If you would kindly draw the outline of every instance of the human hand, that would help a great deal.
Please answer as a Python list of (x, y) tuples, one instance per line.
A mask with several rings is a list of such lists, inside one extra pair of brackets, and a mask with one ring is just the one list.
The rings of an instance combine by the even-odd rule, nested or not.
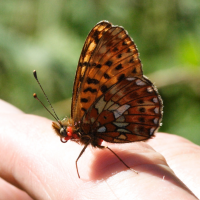
[(45, 118), (26, 114), (4, 101), (0, 100), (0, 178), (0, 189), (1, 199), (36, 199), (110, 199), (177, 199), (197, 199), (192, 192), (200, 199), (200, 183), (199, 179), (200, 175), (200, 147), (181, 137), (164, 133), (156, 133), (156, 137), (146, 142), (138, 142), (126, 144), (118, 144), (102, 143), (109, 146), (125, 163), (138, 172), (137, 174), (127, 168), (107, 149), (99, 149), (87, 148), (78, 163), (79, 171), (81, 178), (79, 179), (76, 171), (75, 162), (83, 146), (70, 141), (65, 144), (60, 142), (60, 138), (56, 135), (51, 127), (51, 121)]

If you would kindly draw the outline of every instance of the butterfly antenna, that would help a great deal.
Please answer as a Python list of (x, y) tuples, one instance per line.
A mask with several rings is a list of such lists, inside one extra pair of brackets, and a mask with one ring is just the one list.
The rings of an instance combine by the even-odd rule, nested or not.
[(38, 98), (36, 93), (33, 94), (33, 97), (40, 102), (47, 111), (52, 115), (55, 120), (59, 122), (60, 125), (60, 121), (53, 107), (48, 98), (41, 85), (38, 79), (37, 74), (35, 69), (33, 72), (34, 77), (39, 85), (44, 95), (52, 110), (54, 114), (54, 116), (47, 107), (43, 104), (39, 98)]

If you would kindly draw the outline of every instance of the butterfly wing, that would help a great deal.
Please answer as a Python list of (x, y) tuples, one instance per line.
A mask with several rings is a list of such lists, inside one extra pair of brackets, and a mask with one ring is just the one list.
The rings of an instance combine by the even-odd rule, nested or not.
[(97, 137), (102, 139), (108, 142), (115, 143), (125, 143), (137, 141), (146, 140), (153, 136), (154, 132), (159, 128), (162, 115), (162, 100), (158, 94), (156, 89), (153, 85), (148, 79), (144, 77), (140, 78), (136, 77), (127, 77), (115, 84), (96, 101), (83, 118), (83, 128), (85, 132), (94, 134), (96, 138)]
[(89, 66), (89, 62), (94, 52), (99, 41), (103, 35), (111, 26), (111, 24), (105, 21), (102, 21), (97, 24), (91, 31), (88, 36), (83, 47), (79, 60), (74, 83), (72, 100), (71, 111), (71, 116), (74, 121), (79, 121), (84, 113), (79, 111), (84, 107), (83, 102), (81, 102), (80, 95), (83, 90), (83, 83), (86, 78), (86, 75), (90, 69)]
[(112, 25), (108, 22), (102, 21), (95, 26), (90, 33), (87, 38), (81, 54), (74, 85), (74, 90), (72, 104), (72, 116), (75, 122), (80, 121), (81, 130), (86, 134), (92, 134), (97, 137), (109, 142), (130, 142), (142, 140), (145, 140), (151, 137), (159, 126), (162, 116), (162, 101), (155, 88), (151, 82), (147, 78), (143, 76), (142, 67), (136, 46), (125, 30), (121, 27)]
[[(138, 57), (138, 52), (135, 45), (125, 30), (121, 27), (117, 26), (112, 26), (108, 21), (102, 21), (97, 24), (91, 31), (88, 36), (85, 43), (80, 57), (75, 80), (74, 85), (72, 103), (72, 111), (71, 115), (74, 121), (80, 121), (85, 113), (100, 95), (101, 95), (113, 84), (119, 80), (117, 79), (122, 79), (123, 75), (128, 76), (128, 74), (132, 73), (132, 76), (142, 76), (142, 70), (139, 58)], [(109, 79), (114, 76), (116, 80), (109, 81)]]

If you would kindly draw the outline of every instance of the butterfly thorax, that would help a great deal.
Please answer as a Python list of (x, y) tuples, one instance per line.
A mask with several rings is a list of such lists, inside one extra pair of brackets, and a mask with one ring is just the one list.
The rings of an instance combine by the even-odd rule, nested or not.
[(86, 144), (90, 144), (94, 147), (100, 147), (101, 144), (103, 140), (96, 137), (95, 138), (93, 134), (90, 135), (83, 132), (85, 131), (82, 131), (79, 125), (79, 123), (73, 123), (75, 122), (71, 119), (65, 118), (61, 121), (57, 122), (52, 122), (52, 126), (58, 136), (60, 136), (61, 141), (65, 143), (66, 142), (69, 140), (77, 142), (77, 143), (85, 145)]

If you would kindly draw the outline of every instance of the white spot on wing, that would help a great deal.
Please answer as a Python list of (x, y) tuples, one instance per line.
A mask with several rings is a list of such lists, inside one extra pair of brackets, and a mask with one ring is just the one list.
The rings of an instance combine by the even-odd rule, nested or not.
[(107, 127), (103, 126), (101, 127), (96, 131), (99, 132), (106, 132), (106, 128)]
[(105, 110), (106, 110), (111, 106), (115, 103), (114, 102), (110, 100), (109, 103), (108, 101), (104, 109)]
[(92, 124), (93, 122), (94, 124), (95, 119), (93, 116), (91, 119)]
[(153, 102), (156, 103), (158, 103), (158, 99), (155, 97), (154, 99), (153, 97)]
[(116, 139), (112, 140), (116, 143), (121, 143), (123, 141), (119, 139), (114, 138)]
[(149, 87), (147, 88), (147, 92), (152, 93), (153, 92), (153, 88)]
[(157, 115), (159, 112), (159, 108), (157, 106), (154, 110), (154, 111)]
[(145, 85), (147, 84), (139, 79), (136, 80), (136, 85), (141, 86)]
[(158, 120), (159, 122), (158, 118), (154, 118), (153, 122), (155, 123), (153, 124), (158, 124)]
[(127, 137), (123, 134), (120, 134), (122, 135), (118, 136), (118, 139), (123, 139), (124, 141)]
[(125, 126), (129, 125), (129, 123), (125, 123), (113, 122), (114, 125), (118, 127), (127, 127)]
[(126, 80), (131, 81), (133, 81), (137, 78), (131, 77), (127, 77)]
[(106, 103), (103, 98), (103, 97), (100, 99), (99, 100), (95, 105), (95, 107), (98, 111), (98, 113), (101, 113)]
[(119, 109), (120, 105), (118, 104), (114, 104), (107, 110), (111, 111)]
[(117, 122), (124, 122), (125, 121), (125, 117), (124, 116), (120, 116), (116, 121)]
[(130, 133), (132, 132), (126, 129), (119, 129), (121, 128), (117, 129), (117, 133), (118, 132)]
[(130, 105), (126, 104), (124, 105), (123, 105), (117, 109), (113, 112), (115, 117), (116, 118), (120, 117), (124, 112), (130, 108)]
[(155, 128), (153, 126), (150, 130), (150, 136), (153, 135), (154, 131), (155, 133)]

